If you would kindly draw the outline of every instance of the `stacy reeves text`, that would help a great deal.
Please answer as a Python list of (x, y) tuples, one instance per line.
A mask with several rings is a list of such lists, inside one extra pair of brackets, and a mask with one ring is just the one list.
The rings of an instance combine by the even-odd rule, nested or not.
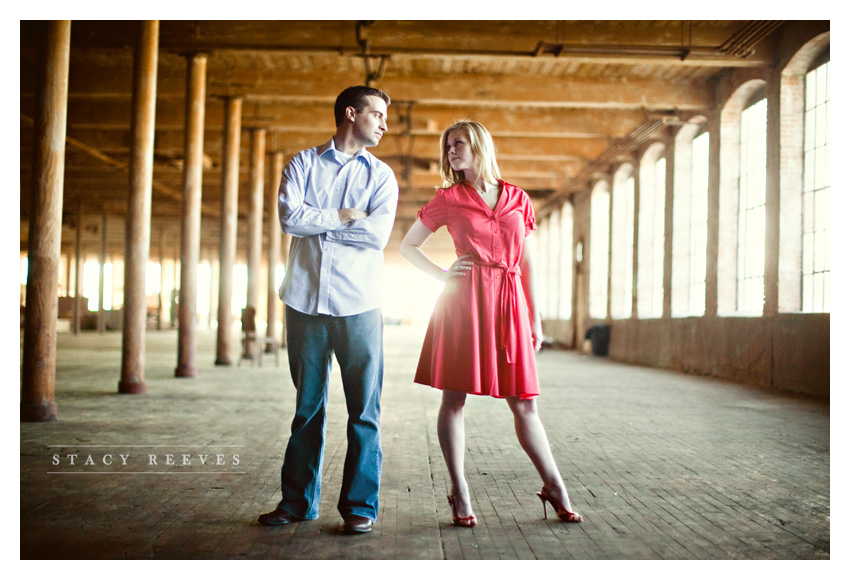
[(118, 467), (122, 468), (135, 467), (159, 467), (168, 466), (187, 467), (191, 466), (200, 467), (211, 467), (238, 466), (240, 462), (239, 454), (205, 453), (121, 453), (116, 452), (95, 454), (79, 453), (53, 453), (51, 462), (53, 467), (70, 467), (74, 468), (89, 467)]

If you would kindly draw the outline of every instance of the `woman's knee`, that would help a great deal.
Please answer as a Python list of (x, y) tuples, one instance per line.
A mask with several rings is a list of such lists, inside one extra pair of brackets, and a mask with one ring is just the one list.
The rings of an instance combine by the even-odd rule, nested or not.
[(445, 409), (458, 410), (462, 409), (466, 400), (466, 393), (446, 390), (442, 390), (442, 405)]
[(515, 416), (522, 418), (535, 416), (537, 414), (536, 405), (536, 399), (522, 399), (518, 397), (508, 397), (507, 400), (509, 407)]

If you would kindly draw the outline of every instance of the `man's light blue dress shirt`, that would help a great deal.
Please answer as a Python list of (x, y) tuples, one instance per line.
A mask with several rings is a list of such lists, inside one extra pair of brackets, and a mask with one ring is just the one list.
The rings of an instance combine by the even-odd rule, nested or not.
[[(398, 203), (398, 183), (390, 167), (363, 148), (346, 163), (339, 157), (332, 138), (329, 143), (297, 153), (285, 166), (279, 190), (279, 217), (283, 231), (292, 236), (287, 269), (280, 293), (283, 302), (298, 311), (311, 315), (350, 316), (380, 307), (382, 290), (383, 252), (391, 233)], [(344, 208), (355, 208), (367, 213), (369, 217), (344, 224), (340, 223), (337, 211)]]

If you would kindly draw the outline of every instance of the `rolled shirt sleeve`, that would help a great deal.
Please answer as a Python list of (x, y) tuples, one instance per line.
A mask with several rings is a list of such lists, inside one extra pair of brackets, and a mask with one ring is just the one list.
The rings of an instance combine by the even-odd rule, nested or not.
[(284, 233), (298, 237), (303, 237), (325, 233), (342, 225), (339, 220), (338, 210), (334, 208), (321, 208), (306, 202), (307, 182), (307, 177), (311, 164), (308, 163), (308, 156), (303, 152), (292, 158), (285, 168), (281, 180), (278, 196), (278, 206), (280, 223)]

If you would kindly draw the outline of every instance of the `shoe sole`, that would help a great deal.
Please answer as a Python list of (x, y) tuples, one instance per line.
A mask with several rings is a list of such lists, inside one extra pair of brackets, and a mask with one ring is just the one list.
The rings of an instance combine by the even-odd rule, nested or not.
[(278, 519), (272, 520), (264, 519), (261, 515), (258, 519), (258, 522), (263, 525), (272, 526), (276, 526), (285, 525), (297, 522), (298, 520), (294, 519), (290, 519), (282, 520)]

